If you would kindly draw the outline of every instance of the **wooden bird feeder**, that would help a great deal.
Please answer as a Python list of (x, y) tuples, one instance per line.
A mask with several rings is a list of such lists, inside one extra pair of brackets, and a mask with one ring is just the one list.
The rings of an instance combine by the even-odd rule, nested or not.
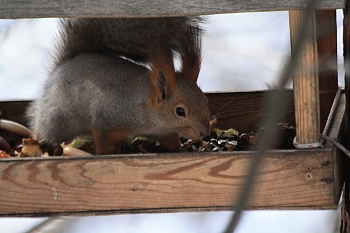
[[(256, 152), (251, 151), (237, 152), (213, 153), (185, 153), (118, 155), (105, 156), (4, 159), (0, 160), (0, 216), (50, 216), (191, 211), (230, 210), (239, 196), (247, 174), (247, 169)], [(335, 10), (344, 8), (344, 0), (318, 0), (317, 10), (313, 12), (306, 26), (309, 33), (298, 57), (298, 63), (294, 77), (294, 91), (284, 91), (285, 105), (275, 107), (283, 109), (282, 121), (297, 125), (297, 142), (303, 143), (317, 142), (328, 118), (338, 87), (337, 56), (336, 23)], [(254, 190), (253, 197), (248, 204), (247, 209), (337, 209), (342, 186), (342, 155), (334, 145), (326, 142), (324, 148), (283, 150), (268, 150), (258, 173), (258, 181)], [(186, 1), (178, 0), (167, 2), (161, 0), (141, 1), (102, 0), (98, 1), (42, 0), (23, 1), (5, 0), (0, 7), (0, 18), (87, 17), (157, 17), (192, 15), (205, 15), (236, 12), (289, 10), (290, 18), (291, 46), (294, 50), (296, 36), (304, 8), (304, 1), (300, 0), (291, 1), (287, 0), (250, 1), (242, 0), (225, 1), (203, 0)], [(223, 104), (235, 98), (234, 108), (229, 107), (219, 119), (218, 128), (235, 128), (241, 132), (250, 132), (266, 114), (266, 102), (272, 91), (256, 91), (252, 92), (207, 93), (211, 114), (216, 113)], [(3, 118), (26, 124), (24, 113), (29, 101), (9, 101), (0, 103), (0, 108)], [(328, 137), (341, 139), (341, 125), (345, 108), (345, 96), (341, 94), (329, 126)]]

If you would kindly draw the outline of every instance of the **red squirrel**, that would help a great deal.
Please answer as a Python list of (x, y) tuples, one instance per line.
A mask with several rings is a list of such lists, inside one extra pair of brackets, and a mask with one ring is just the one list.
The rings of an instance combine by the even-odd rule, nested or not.
[[(37, 140), (49, 144), (66, 142), (78, 136), (92, 134), (97, 154), (105, 154), (120, 153), (122, 144), (129, 142), (137, 136), (146, 136), (166, 142), (165, 138), (169, 137), (174, 138), (181, 136), (194, 139), (208, 135), (210, 128), (210, 116), (207, 99), (196, 83), (200, 69), (201, 59), (201, 30), (198, 23), (198, 18), (179, 17), (177, 18), (117, 19), (109, 19), (97, 18), (62, 19), (60, 23), (60, 31), (56, 51), (53, 57), (53, 65), (45, 82), (43, 88), (42, 96), (34, 101), (29, 108), (27, 114), (30, 120), (30, 125)], [(179, 55), (182, 65), (180, 71), (175, 71), (174, 64), (175, 53)], [(141, 62), (151, 68), (136, 63)]]

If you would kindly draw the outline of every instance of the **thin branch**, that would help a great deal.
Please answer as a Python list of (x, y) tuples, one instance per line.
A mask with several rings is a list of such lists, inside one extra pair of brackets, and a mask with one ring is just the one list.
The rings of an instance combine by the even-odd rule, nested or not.
[[(287, 99), (283, 97), (282, 91), (288, 82), (298, 63), (297, 58), (305, 41), (305, 36), (308, 32), (307, 25), (306, 23), (301, 23), (300, 26), (299, 31), (295, 40), (295, 46), (292, 51), (291, 55), (284, 68), (280, 76), (278, 84), (276, 88), (278, 90), (273, 93), (268, 106), (268, 113), (264, 120), (262, 125), (266, 126), (266, 133), (259, 143), (258, 146), (258, 151), (252, 159), (248, 174), (241, 192), (240, 197), (235, 205), (234, 212), (229, 223), (224, 232), (229, 233), (234, 232), (241, 218), (243, 211), (247, 205), (255, 184), (258, 172), (264, 156), (265, 152), (269, 147), (270, 143), (278, 136), (276, 132), (273, 131), (273, 127), (271, 127), (275, 122), (279, 122), (283, 116), (282, 113), (276, 113), (282, 109), (275, 106), (283, 106)], [(313, 11), (316, 9), (317, 1), (313, 0), (308, 0), (304, 12), (303, 17), (301, 22), (307, 22), (309, 21)]]

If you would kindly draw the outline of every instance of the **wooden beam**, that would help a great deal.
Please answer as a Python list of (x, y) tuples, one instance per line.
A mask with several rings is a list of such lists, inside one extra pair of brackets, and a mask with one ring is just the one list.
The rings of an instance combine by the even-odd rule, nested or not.
[[(329, 130), (327, 133), (328, 136), (337, 140), (343, 145), (347, 145), (343, 142), (348, 141), (348, 135), (344, 134), (344, 122), (346, 118), (345, 115), (347, 99), (346, 101), (346, 95), (342, 94), (336, 107), (334, 116), (331, 122)], [(343, 189), (344, 173), (345, 168), (344, 163), (346, 158), (348, 158), (346, 154), (337, 147), (334, 156), (334, 164), (335, 194), (334, 199), (335, 197), (335, 202), (338, 202), (342, 193)], [(328, 142), (325, 146), (334, 146)]]
[[(228, 210), (237, 199), (246, 176), (248, 167), (254, 153), (231, 152), (233, 153), (170, 154), (164, 155), (151, 154), (147, 155), (121, 155), (86, 157), (66, 157), (27, 159), (3, 159), (0, 163), (0, 216), (45, 216), (87, 214), (100, 213), (100, 214), (115, 213), (187, 211), (187, 210)], [(258, 183), (255, 189), (255, 194), (246, 208), (250, 209), (336, 209), (338, 203), (334, 202), (334, 191), (333, 156), (334, 150), (330, 149), (305, 151), (272, 151), (265, 158), (263, 167), (259, 173)]]
[[(217, 115), (218, 122), (217, 127), (223, 129), (233, 128), (241, 133), (256, 132), (261, 126), (262, 119), (268, 115), (266, 111), (267, 107), (265, 104), (269, 103), (269, 99), (273, 97), (271, 91), (253, 91), (251, 92), (242, 92), (220, 93), (205, 93), (208, 99), (211, 115)], [(282, 121), (289, 124), (295, 125), (294, 106), (293, 92), (290, 90), (285, 90), (280, 98), (285, 98), (286, 102), (285, 106), (279, 106), (282, 110), (283, 114)]]
[(24, 101), (0, 101), (0, 116), (2, 119), (6, 119), (11, 120), (24, 125), (28, 127), (28, 120), (26, 116), (25, 117), (25, 113), (31, 101), (26, 100)]
[[(346, 0), (346, 6), (343, 12), (344, 16), (343, 23), (343, 47), (344, 65), (345, 75), (344, 79), (345, 83), (345, 88), (346, 104), (343, 127), (344, 140), (341, 142), (349, 151), (350, 149), (350, 95), (350, 0)], [(344, 185), (343, 198), (341, 210), (341, 233), (350, 233), (350, 171), (349, 169), (350, 165), (350, 161), (349, 157), (345, 157), (343, 164), (344, 168), (344, 172), (343, 176), (344, 180)]]
[[(135, 0), (124, 1), (120, 0), (101, 0), (97, 1), (91, 0), (78, 0), (74, 1), (68, 0), (31, 0), (27, 1), (15, 0), (3, 0), (0, 5), (0, 18), (32, 18), (55, 17), (144, 17), (167, 16), (200, 15), (255, 11), (274, 11), (294, 9), (304, 9), (305, 0), (296, 0), (292, 1), (288, 0), (236, 0), (232, 1), (200, 0), (185, 1), (183, 0), (165, 1), (161, 0), (143, 1)], [(338, 9), (344, 7), (344, 0), (318, 0), (318, 9)]]
[(317, 42), (318, 64), (319, 85), (320, 103), (320, 130), (322, 131), (325, 125), (338, 88), (338, 73), (337, 50), (337, 35), (336, 14), (336, 10), (320, 10), (316, 12), (316, 24)]
[[(297, 142), (301, 144), (312, 143), (319, 141), (320, 130), (319, 91), (317, 46), (316, 27), (316, 21), (315, 12), (311, 13), (312, 14), (306, 22), (302, 22), (304, 11), (290, 11), (289, 14), (291, 41), (291, 50), (300, 49), (299, 55), (293, 59), (297, 59), (297, 64), (293, 73), (293, 85), (294, 95), (297, 137)], [(305, 37), (302, 44), (297, 45), (297, 37), (300, 31), (301, 23), (305, 23), (307, 28), (303, 36)], [(298, 45), (301, 48), (297, 48)]]

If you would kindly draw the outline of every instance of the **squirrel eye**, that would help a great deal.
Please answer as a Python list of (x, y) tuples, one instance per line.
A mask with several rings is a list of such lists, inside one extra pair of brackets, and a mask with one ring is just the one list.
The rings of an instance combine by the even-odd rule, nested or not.
[(182, 107), (176, 107), (176, 114), (181, 117), (186, 117), (185, 109)]

